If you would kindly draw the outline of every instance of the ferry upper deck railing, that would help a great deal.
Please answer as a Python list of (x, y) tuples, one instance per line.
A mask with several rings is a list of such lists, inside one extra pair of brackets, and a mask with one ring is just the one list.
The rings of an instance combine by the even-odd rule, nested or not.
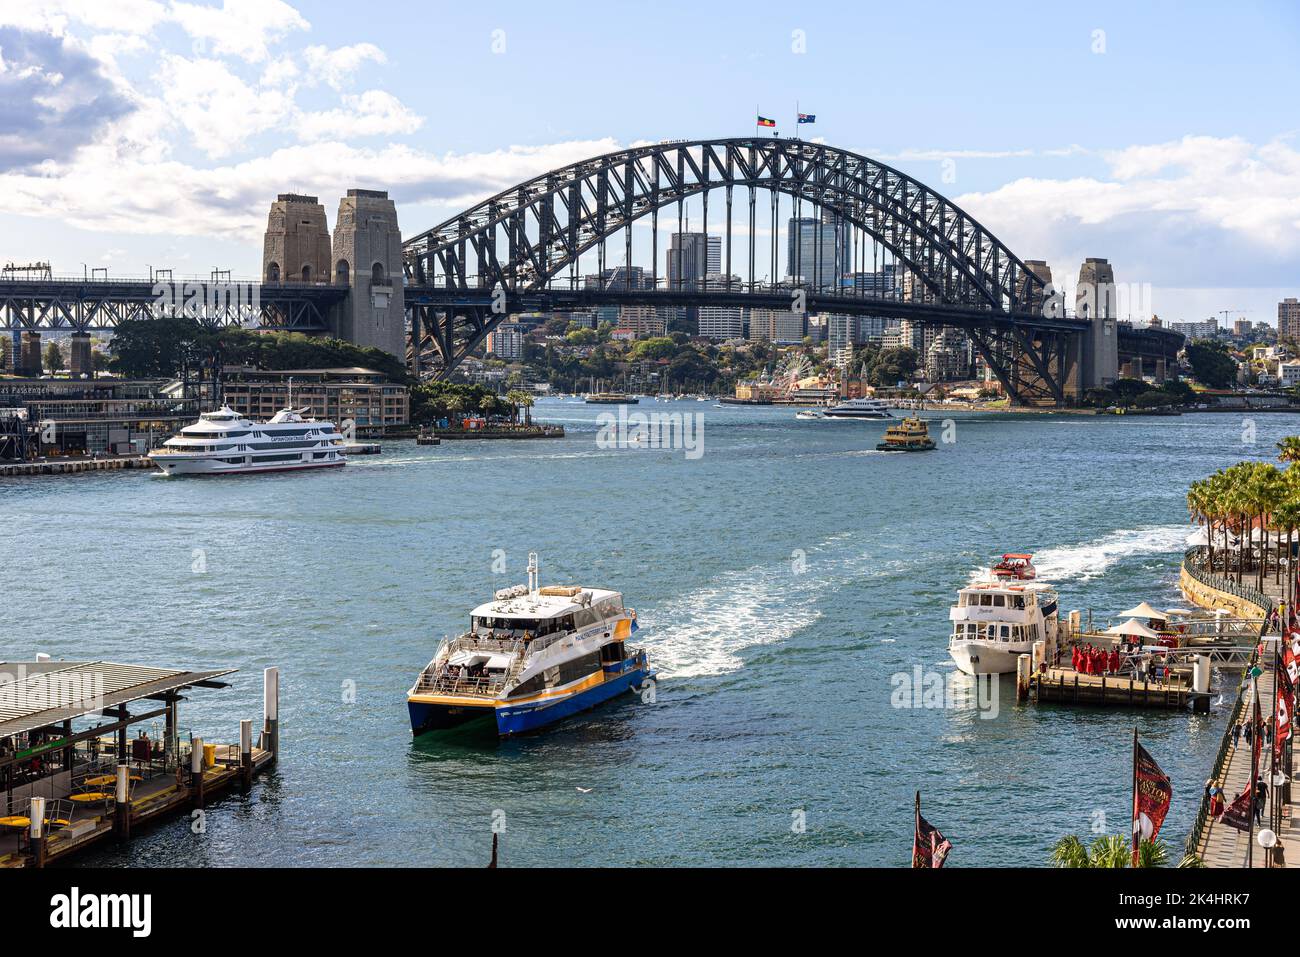
[(460, 677), (458, 671), (453, 670), (443, 673), (422, 673), (415, 689), (416, 693), (430, 693), (471, 696), (493, 696), (506, 685), (506, 675), (487, 675)]

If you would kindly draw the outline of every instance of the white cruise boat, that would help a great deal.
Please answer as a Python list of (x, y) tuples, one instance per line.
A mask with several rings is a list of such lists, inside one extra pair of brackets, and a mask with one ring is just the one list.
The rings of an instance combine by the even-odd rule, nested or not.
[(408, 710), (413, 735), (450, 729), (480, 718), (491, 719), (501, 737), (540, 729), (630, 690), (641, 690), (652, 677), (645, 650), (627, 647), (638, 628), (634, 611), (625, 607), (620, 592), (576, 586), (539, 587), (536, 553), (529, 553), (528, 584), (497, 590), (493, 600), (472, 609), (469, 632), (443, 642), (408, 692)]
[(869, 398), (854, 398), (845, 401), (824, 410), (823, 415), (827, 417), (840, 418), (879, 419), (893, 418), (884, 400)]
[(168, 475), (213, 475), (336, 467), (346, 465), (344, 441), (332, 422), (303, 418), (305, 410), (283, 409), (265, 423), (254, 422), (223, 405), (219, 410), (202, 414), (197, 422), (184, 428), (161, 447), (150, 452), (148, 457)]
[(975, 583), (959, 590), (957, 605), (951, 606), (949, 617), (953, 624), (948, 650), (960, 670), (970, 675), (1014, 673), (1018, 655), (1032, 653), (1033, 643), (1055, 633), (1058, 615), (1058, 595), (1048, 586), (1038, 582), (989, 580)]

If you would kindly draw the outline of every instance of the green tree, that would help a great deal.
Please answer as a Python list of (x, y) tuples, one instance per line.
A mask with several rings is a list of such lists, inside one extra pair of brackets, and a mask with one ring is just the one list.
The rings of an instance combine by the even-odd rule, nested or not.
[(61, 348), (57, 342), (51, 341), (47, 345), (44, 351), (44, 365), (47, 371), (52, 373), (63, 369), (64, 362)]
[[(1101, 869), (1130, 867), (1132, 863), (1132, 848), (1129, 840), (1120, 835), (1103, 835), (1095, 838), (1089, 847), (1076, 835), (1069, 835), (1060, 839), (1052, 848), (1050, 859), (1055, 866), (1063, 868), (1084, 868)], [(1144, 840), (1139, 843), (1139, 861), (1137, 866), (1141, 868), (1166, 866), (1168, 859), (1168, 846), (1158, 838), (1155, 842)]]
[(1140, 379), (1122, 378), (1117, 380), (1111, 385), (1111, 389), (1115, 392), (1121, 404), (1126, 407), (1131, 406), (1139, 396), (1152, 390), (1152, 386)]
[(867, 373), (867, 379), (873, 386), (886, 387), (894, 386), (900, 381), (905, 381), (911, 378), (917, 368), (919, 357), (916, 351), (908, 347), (895, 347), (881, 351), (871, 364)]
[(1288, 436), (1279, 441), (1276, 446), (1279, 453), (1278, 457), (1279, 461), (1290, 464), (1300, 461), (1300, 436)]
[(598, 333), (593, 329), (579, 327), (568, 332), (565, 337), (567, 343), (573, 346), (580, 346), (593, 345), (599, 341)]
[(670, 359), (676, 354), (679, 345), (670, 337), (653, 337), (636, 342), (629, 353), (629, 357), (634, 360), (647, 359), (651, 360)]
[(1237, 373), (1237, 363), (1223, 343), (1207, 340), (1195, 340), (1187, 345), (1185, 351), (1187, 360), (1197, 381), (1210, 388), (1225, 389), (1235, 384)]

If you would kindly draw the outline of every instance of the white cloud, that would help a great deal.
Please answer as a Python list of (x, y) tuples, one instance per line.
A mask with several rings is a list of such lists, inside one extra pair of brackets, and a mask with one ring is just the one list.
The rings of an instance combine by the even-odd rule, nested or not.
[[(0, 174), (0, 213), (63, 218), (83, 229), (108, 232), (227, 238), (255, 244), (265, 227), (266, 209), (276, 194), (287, 189), (317, 193), (328, 206), (350, 186), (385, 188), (401, 204), (433, 203), (446, 208), (448, 215), (485, 197), (549, 169), (619, 148), (612, 140), (562, 142), (539, 147), (519, 146), (483, 153), (435, 155), (399, 145), (364, 150), (336, 142), (289, 147), (243, 162), (206, 169), (171, 159), (161, 159), (116, 139), (89, 148), (56, 176), (22, 173)], [(410, 235), (436, 223), (406, 222), (403, 230)]]
[(233, 73), (222, 61), (210, 59), (190, 59), (169, 55), (163, 58), (158, 79), (168, 114), (189, 132), (193, 144), (213, 158), (224, 157), (241, 148), (250, 137), (283, 122), (293, 109), (292, 98), (282, 90), (257, 88), (246, 83)]
[(1138, 281), (1182, 287), (1221, 283), (1229, 274), (1244, 285), (1276, 285), (1300, 269), (1300, 153), (1282, 139), (1256, 146), (1240, 138), (1188, 137), (1173, 142), (1134, 146), (1101, 154), (1110, 171), (1108, 177), (1078, 177), (1069, 179), (1021, 178), (993, 191), (955, 197), (957, 203), (990, 228), (1022, 258), (1041, 258), (1075, 264), (1086, 255), (1110, 257), (1119, 281)]
[(35, 2), (20, 0), (5, 0), (0, 6), (0, 26), (10, 26), (61, 36), (66, 34), (71, 23), (81, 24), (93, 30), (146, 35), (168, 16), (166, 6), (157, 0), (113, 0), (112, 4), (99, 0), (42, 0)]
[(282, 0), (223, 0), (221, 8), (172, 1), (170, 16), (195, 40), (195, 54), (233, 55), (250, 62), (261, 62), (267, 58), (269, 45), (295, 30), (307, 30), (311, 26), (297, 11)]
[(310, 80), (320, 79), (336, 90), (341, 89), (357, 70), (367, 61), (383, 64), (387, 62), (386, 56), (381, 49), (370, 43), (360, 43), (332, 49), (322, 46), (308, 46), (303, 52)]
[(405, 106), (394, 96), (382, 90), (370, 90), (360, 94), (342, 96), (342, 107), (326, 111), (300, 113), (294, 125), (300, 138), (309, 141), (328, 139), (351, 139), (356, 137), (414, 133), (422, 124), (424, 119)]

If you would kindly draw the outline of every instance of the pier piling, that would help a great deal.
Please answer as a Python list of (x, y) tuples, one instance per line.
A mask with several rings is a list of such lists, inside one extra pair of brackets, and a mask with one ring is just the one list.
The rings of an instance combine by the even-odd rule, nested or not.
[(194, 808), (200, 809), (204, 808), (204, 754), (203, 739), (195, 736), (192, 740), (191, 767), (191, 779), (193, 803)]
[(34, 866), (38, 868), (44, 868), (46, 861), (46, 838), (44, 824), (46, 798), (39, 796), (34, 796), (30, 799), (29, 822), (29, 833)]
[(278, 667), (273, 666), (264, 669), (264, 722), (265, 734), (267, 739), (266, 748), (271, 754), (271, 764), (278, 764), (279, 742), (278, 726), (279, 674)]
[(240, 752), (241, 784), (243, 792), (248, 792), (251, 788), (253, 772), (252, 751), (252, 722), (248, 719), (241, 719), (240, 724)]
[(129, 797), (130, 791), (129, 764), (125, 762), (119, 762), (116, 769), (115, 796), (115, 810), (113, 828), (118, 843), (124, 843), (129, 840), (130, 824), (130, 808)]
[(1022, 654), (1017, 657), (1016, 676), (1016, 695), (1018, 703), (1022, 703), (1028, 699), (1030, 684), (1030, 678), (1032, 671), (1032, 660), (1030, 655)]

